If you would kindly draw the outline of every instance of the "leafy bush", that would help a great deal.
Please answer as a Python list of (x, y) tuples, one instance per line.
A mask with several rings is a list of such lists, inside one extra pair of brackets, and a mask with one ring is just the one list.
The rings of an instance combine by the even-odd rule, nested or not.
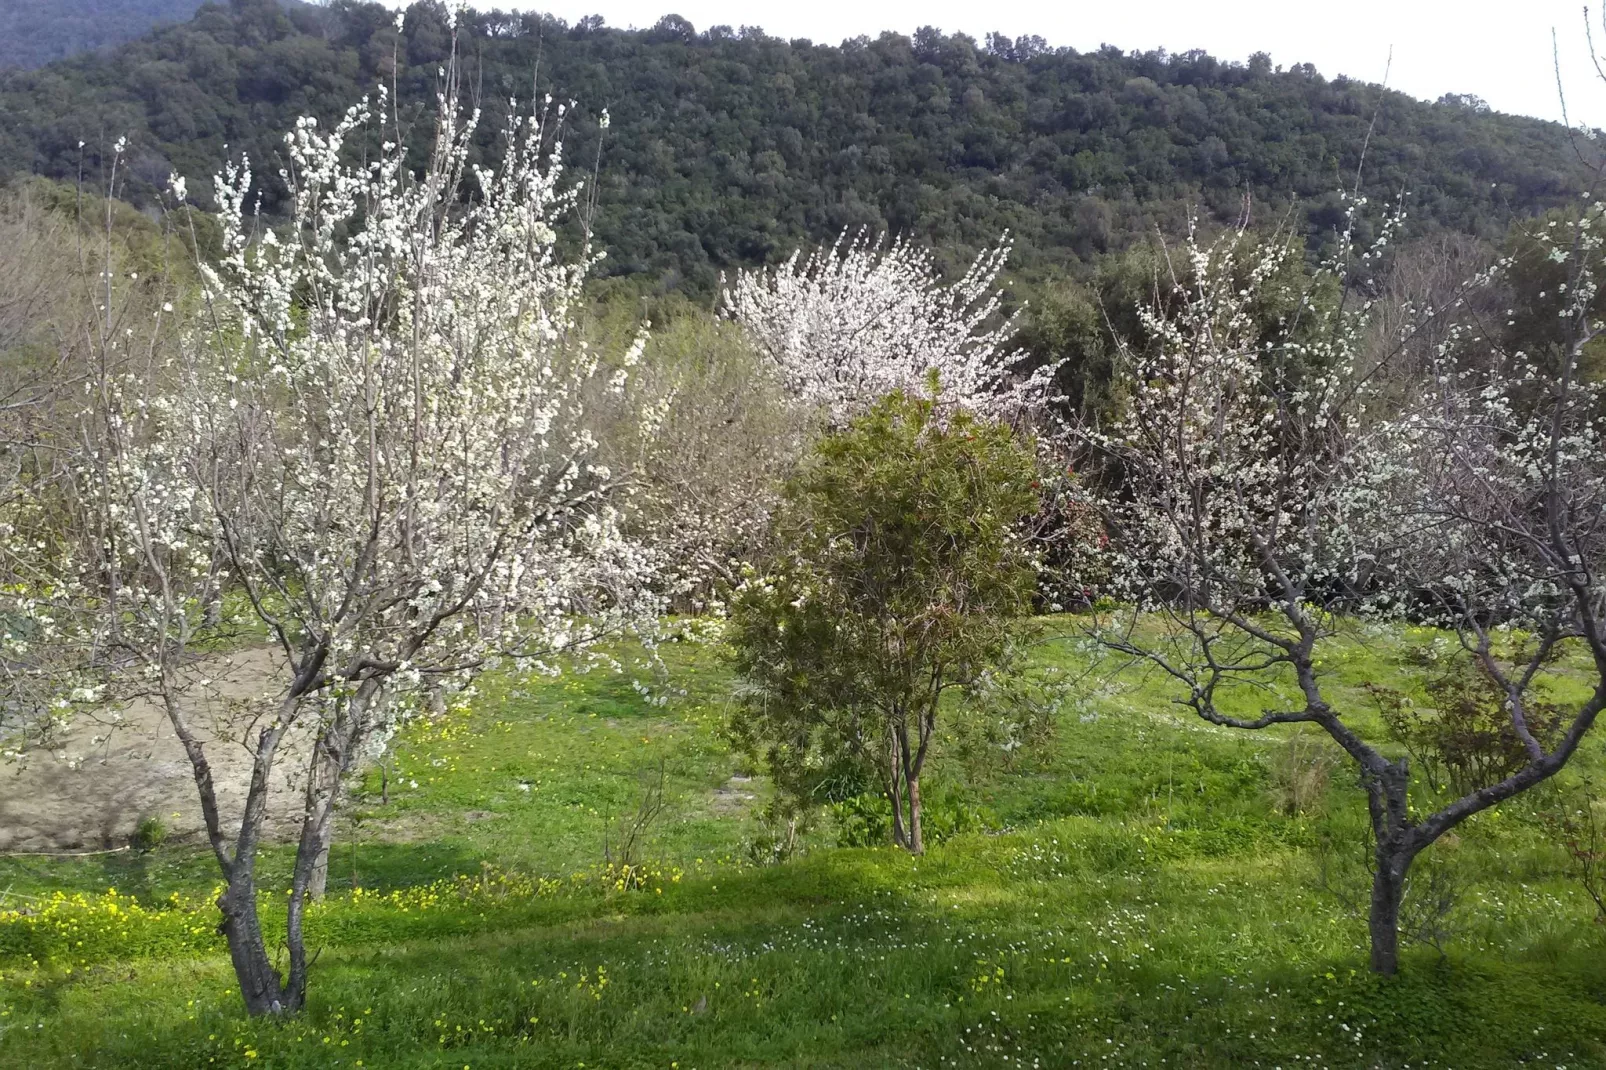
[[(1421, 662), (1439, 667), (1424, 687), (1432, 706), (1425, 708), (1404, 692), (1372, 684), (1365, 685), (1376, 701), (1391, 738), (1405, 748), (1433, 791), (1464, 795), (1502, 780), (1525, 765), (1530, 757), (1513, 723), (1504, 691), (1467, 657), (1420, 658)], [(1563, 710), (1549, 702), (1528, 701), (1528, 729), (1545, 747), (1553, 744), (1563, 727)]]
[[(868, 793), (832, 804), (826, 809), (836, 826), (836, 840), (839, 846), (862, 847), (883, 845), (889, 841), (892, 827), (892, 809), (884, 795)], [(939, 843), (957, 834), (984, 831), (990, 824), (984, 809), (967, 802), (954, 792), (940, 787), (926, 796), (923, 802), (924, 830), (928, 843)]]
[(817, 443), (785, 490), (773, 541), (789, 551), (764, 575), (751, 577), (734, 600), (729, 639), (742, 701), (731, 728), (738, 747), (764, 760), (782, 793), (804, 802), (817, 798), (827, 770), (872, 770), (890, 807), (892, 840), (918, 854), (923, 850), (920, 781), (945, 696), (974, 689), (1012, 660), (1017, 619), (1030, 612), (1036, 579), (1035, 560), (1019, 529), (1039, 508), (1033, 451), (1006, 426), (938, 408), (935, 375), (929, 399), (895, 392), (840, 432)]
[(167, 840), (167, 828), (159, 817), (150, 814), (139, 821), (131, 838), (130, 846), (143, 853), (148, 852), (162, 845)]

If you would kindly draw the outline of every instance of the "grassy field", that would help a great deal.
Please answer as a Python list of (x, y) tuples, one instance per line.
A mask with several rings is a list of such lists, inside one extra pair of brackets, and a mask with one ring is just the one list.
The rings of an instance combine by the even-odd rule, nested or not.
[[(1395, 980), (1364, 971), (1365, 798), (1322, 739), (1284, 731), (1253, 735), (1208, 727), (1173, 705), (1165, 680), (1114, 664), (1092, 664), (1082, 643), (1045, 642), (1039, 657), (1077, 682), (1048, 739), (1013, 756), (949, 738), (930, 775), (936, 823), (962, 828), (916, 860), (890, 848), (839, 846), (850, 826), (828, 820), (810, 834), (799, 858), (762, 865), (764, 786), (722, 742), (729, 684), (710, 645), (669, 643), (661, 672), (627, 671), (487, 681), (467, 709), (407, 733), (386, 766), (365, 775), (336, 844), (329, 898), (312, 910), (308, 943), (320, 950), (306, 1014), (281, 1024), (243, 1018), (209, 901), (215, 873), (192, 844), (85, 859), (0, 859), (0, 1038), (0, 1066), (717, 1068), (722, 1067), (1606, 1067), (1606, 934), (1544, 816), (1578, 799), (1583, 779), (1604, 767), (1598, 740), (1563, 782), (1471, 822), (1424, 857), (1413, 894), (1423, 933)], [(1369, 681), (1413, 690), (1424, 633), (1358, 629), (1324, 665), (1338, 702), (1365, 715)], [(668, 810), (649, 832), (645, 880), (620, 883), (602, 865), (605, 827), (631, 811), (662, 768)], [(268, 883), (282, 896), (288, 857), (278, 849), (267, 860)], [(1240, 697), (1246, 708), (1276, 697), (1271, 682)]]

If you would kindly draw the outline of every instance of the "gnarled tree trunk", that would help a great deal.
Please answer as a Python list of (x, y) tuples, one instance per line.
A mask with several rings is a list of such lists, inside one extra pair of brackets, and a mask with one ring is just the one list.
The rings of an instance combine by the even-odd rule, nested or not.
[(1381, 762), (1377, 771), (1369, 775), (1366, 782), (1374, 842), (1374, 869), (1368, 916), (1371, 971), (1390, 976), (1398, 971), (1400, 914), (1410, 866), (1421, 849), (1417, 827), (1410, 821), (1408, 805), (1409, 772), (1407, 758)]
[(365, 712), (381, 685), (367, 679), (321, 730), (308, 767), (302, 822), (289, 897), (286, 936), (289, 965), (288, 978), (275, 967), (262, 935), (255, 867), (277, 751), (286, 731), (301, 715), (306, 683), (322, 669), (319, 657), (303, 668), (273, 723), (260, 731), (239, 832), (231, 848), (223, 834), (210, 765), (203, 747), (190, 728), (180, 697), (171, 687), (165, 695), (169, 718), (188, 754), (200, 796), (209, 840), (227, 883), (217, 902), (222, 918), (218, 929), (225, 938), (247, 1012), (253, 1016), (296, 1013), (304, 1006), (308, 969), (303, 926), (305, 906), (320, 866), (326, 867), (332, 831), (332, 816), (342, 778), (349, 767)]
[(1405, 886), (1405, 871), (1410, 861), (1396, 862), (1397, 856), (1386, 860), (1379, 850), (1378, 867), (1374, 875), (1369, 909), (1370, 967), (1373, 972), (1385, 975), (1394, 975), (1398, 970), (1399, 917)]
[(217, 901), (222, 917), (220, 929), (225, 938), (247, 1013), (254, 1016), (295, 1012), (301, 1007), (300, 994), (292, 994), (284, 986), (280, 972), (273, 966), (263, 939), (258, 911), (256, 881), (248, 866), (234, 875)]
[(266, 810), (271, 775), (278, 746), (299, 711), (300, 691), (295, 689), (281, 704), (277, 718), (258, 733), (252, 772), (238, 834), (231, 848), (224, 835), (211, 767), (203, 745), (189, 723), (180, 691), (170, 673), (162, 674), (162, 695), (168, 717), (191, 763), (209, 843), (225, 879), (225, 889), (216, 902), (222, 915), (218, 931), (224, 936), (247, 1011), (252, 1016), (293, 1012), (301, 1007), (300, 995), (288, 991), (272, 962), (262, 935), (254, 866)]

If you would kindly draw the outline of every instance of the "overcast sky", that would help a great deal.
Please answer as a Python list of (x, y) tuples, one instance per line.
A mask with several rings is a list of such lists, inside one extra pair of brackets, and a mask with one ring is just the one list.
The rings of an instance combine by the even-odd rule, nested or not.
[[(1050, 43), (1089, 51), (1106, 42), (1126, 50), (1162, 47), (1174, 52), (1200, 48), (1222, 59), (1241, 60), (1258, 51), (1269, 52), (1276, 64), (1313, 63), (1326, 77), (1341, 73), (1371, 82), (1382, 81), (1387, 67), (1389, 86), (1430, 101), (1447, 92), (1476, 94), (1497, 110), (1560, 120), (1561, 114), (1552, 62), (1552, 28), (1558, 39), (1571, 119), (1606, 127), (1606, 88), (1595, 76), (1584, 41), (1582, 5), (1578, 0), (1353, 0), (1321, 3), (1297, 0), (977, 0), (792, 0), (776, 4), (725, 0), (474, 0), (472, 6), (546, 10), (568, 21), (598, 13), (612, 26), (650, 26), (665, 13), (678, 13), (700, 30), (712, 25), (756, 25), (775, 36), (835, 44), (845, 38), (891, 30), (906, 33), (926, 24), (983, 38), (987, 32), (1040, 35)], [(1606, 51), (1597, 1), (1594, 26), (1597, 50)]]

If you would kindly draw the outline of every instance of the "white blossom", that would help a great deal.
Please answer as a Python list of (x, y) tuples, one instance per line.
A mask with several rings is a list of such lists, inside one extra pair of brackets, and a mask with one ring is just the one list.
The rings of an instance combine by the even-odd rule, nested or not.
[[(435, 144), (421, 162), (393, 143), (362, 161), (346, 145), (380, 143), (386, 97), (353, 105), (330, 129), (303, 117), (285, 139), (291, 221), (278, 232), (250, 211), (250, 167), (243, 159), (215, 180), (222, 234), (220, 262), (200, 267), (205, 311), (162, 376), (111, 370), (89, 395), (81, 483), (86, 516), (80, 572), (97, 578), (85, 597), (102, 645), (118, 651), (160, 697), (210, 799), (205, 753), (188, 726), (205, 664), (192, 651), (217, 626), (251, 618), (283, 655), (274, 715), (246, 740), (260, 769), (271, 769), (286, 731), (308, 731), (316, 741), (303, 768), (305, 829), (291, 904), (290, 978), (281, 998), (299, 1002), (306, 968), (297, 925), (314, 854), (328, 846), (328, 816), (346, 771), (386, 743), (402, 715), (465, 689), (478, 673), (502, 660), (548, 658), (655, 615), (656, 553), (623, 531), (624, 485), (598, 464), (591, 401), (610, 381), (597, 352), (577, 342), (575, 315), (593, 253), (559, 254), (554, 224), (576, 208), (576, 189), (563, 183), (562, 147), (539, 118), (512, 117), (494, 166), (468, 166), (473, 124), (449, 87), (440, 100)], [(208, 836), (229, 886), (247, 882), (262, 815), (249, 801), (239, 830), (226, 832), (208, 804)]]
[(1001, 296), (995, 285), (1009, 254), (1008, 238), (978, 256), (958, 283), (945, 284), (931, 256), (905, 238), (889, 242), (862, 230), (806, 257), (800, 251), (776, 269), (740, 272), (723, 293), (723, 313), (741, 325), (773, 365), (788, 393), (839, 421), (895, 390), (925, 393), (931, 372), (937, 373), (943, 400), (988, 415), (1013, 416), (1045, 402), (1054, 368), (1042, 368), (1020, 376), (1013, 374), (1024, 354), (1006, 349), (1015, 319), (1001, 315)]

